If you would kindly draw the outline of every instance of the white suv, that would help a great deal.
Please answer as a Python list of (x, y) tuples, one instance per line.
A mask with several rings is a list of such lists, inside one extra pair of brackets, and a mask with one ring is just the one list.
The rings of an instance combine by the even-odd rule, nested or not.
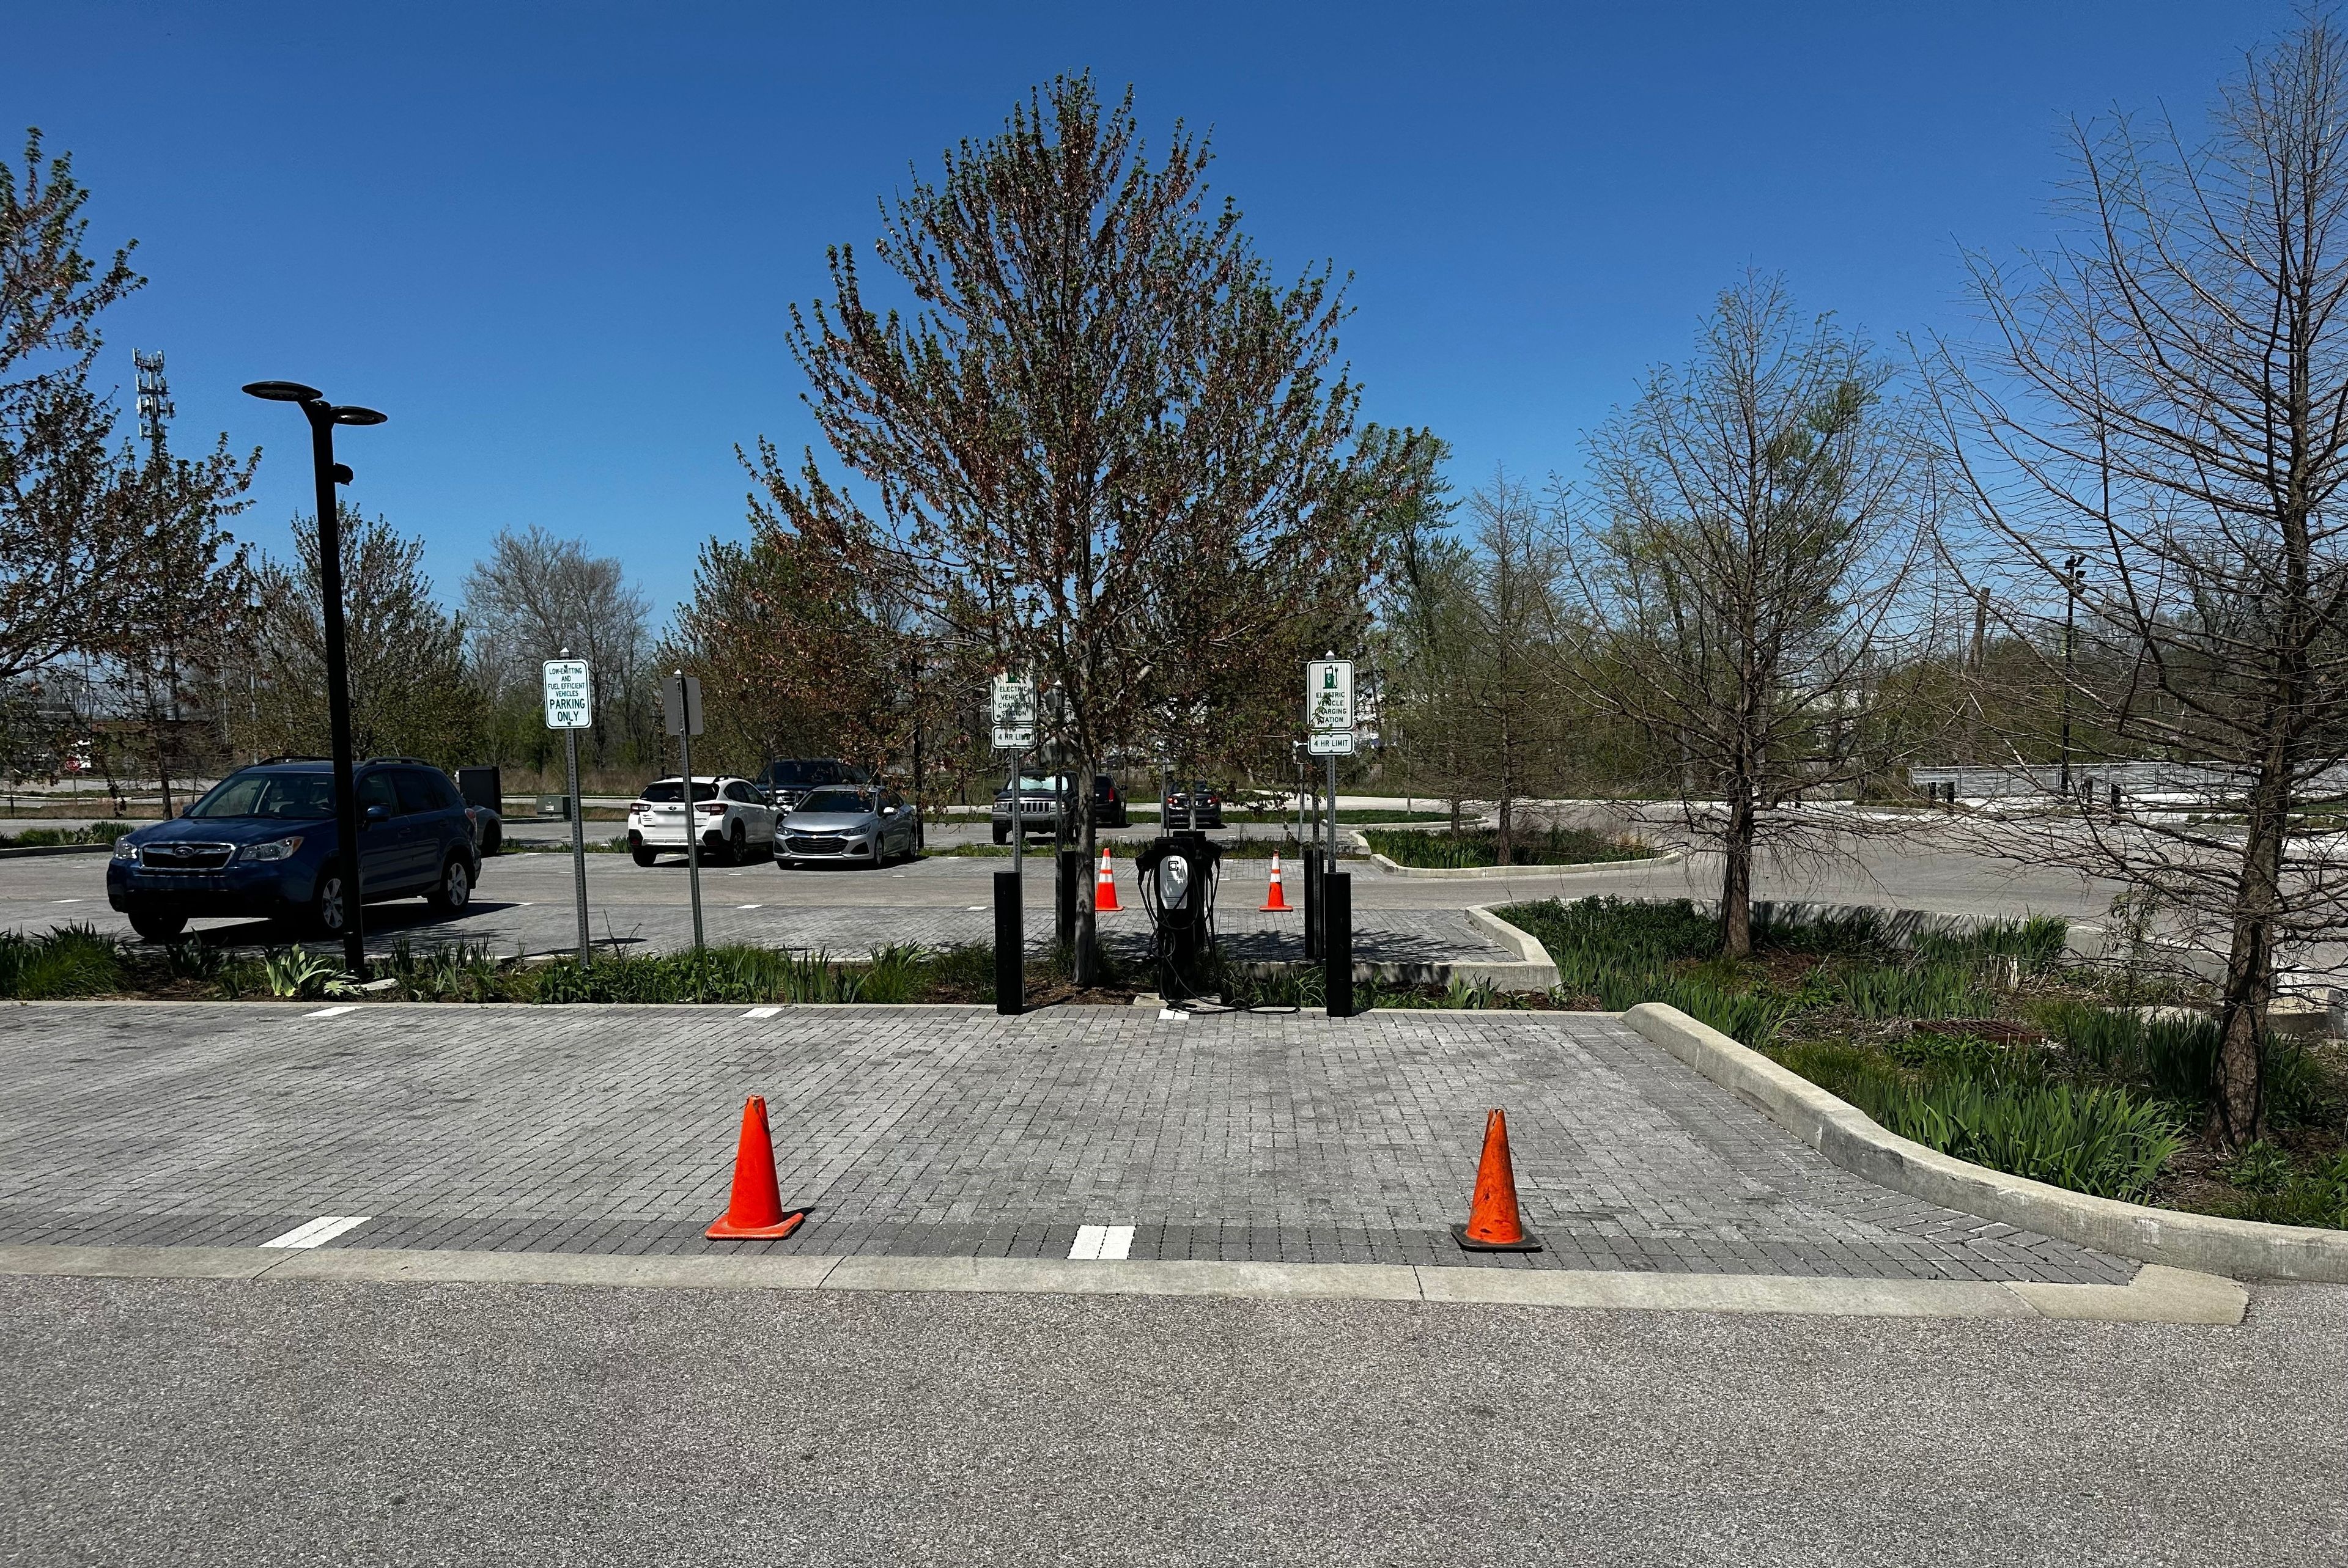
[[(697, 775), (693, 782), (694, 809), (705, 854), (736, 865), (773, 851), (777, 814), (763, 794), (748, 780), (726, 775)], [(686, 847), (683, 782), (673, 776), (647, 784), (629, 807), (627, 836), (630, 849), (637, 865), (651, 866), (660, 852), (683, 854)]]

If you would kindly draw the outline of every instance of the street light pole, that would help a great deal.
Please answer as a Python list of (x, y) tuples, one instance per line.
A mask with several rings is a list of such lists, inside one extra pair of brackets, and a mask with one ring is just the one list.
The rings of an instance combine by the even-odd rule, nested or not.
[(369, 408), (332, 405), (316, 389), (291, 382), (256, 382), (242, 389), (259, 399), (299, 404), (311, 426), (334, 784), (338, 839), (336, 875), (340, 880), (339, 915), (345, 968), (354, 979), (364, 977), (365, 962), (360, 870), (360, 814), (356, 801), (347, 670), (336, 486), (352, 480), (352, 471), (335, 460), (333, 432), (336, 425), (370, 425), (384, 423), (386, 416)]

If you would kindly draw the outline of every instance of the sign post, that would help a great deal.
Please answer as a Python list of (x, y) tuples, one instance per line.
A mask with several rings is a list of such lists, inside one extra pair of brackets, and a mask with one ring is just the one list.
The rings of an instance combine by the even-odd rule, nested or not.
[(662, 684), (665, 732), (680, 738), (682, 788), (695, 961), (695, 1000), (701, 1000), (702, 961), (705, 941), (698, 860), (699, 816), (690, 751), (691, 737), (704, 733), (701, 683), (679, 670)]
[(1319, 921), (1319, 951), (1325, 967), (1326, 1004), (1331, 1017), (1351, 1015), (1350, 917), (1350, 878), (1337, 872), (1337, 757), (1354, 753), (1354, 663), (1331, 652), (1322, 660), (1307, 661), (1306, 710), (1309, 753), (1326, 758), (1326, 840), (1317, 868), (1319, 885), (1312, 906)]
[(994, 875), (994, 965), (997, 1012), (1005, 1015), (1020, 1013), (1024, 1006), (1024, 852), (1025, 825), (1021, 784), (1024, 754), (1036, 743), (1036, 693), (1033, 681), (1001, 675), (993, 681), (991, 698), (994, 748), (1011, 753), (1010, 802), (1014, 869)]
[(545, 725), (565, 733), (567, 785), (572, 842), (579, 962), (583, 968), (590, 963), (592, 951), (583, 842), (583, 815), (578, 759), (578, 732), (592, 725), (592, 673), (587, 661), (571, 659), (565, 647), (560, 658), (542, 662)]

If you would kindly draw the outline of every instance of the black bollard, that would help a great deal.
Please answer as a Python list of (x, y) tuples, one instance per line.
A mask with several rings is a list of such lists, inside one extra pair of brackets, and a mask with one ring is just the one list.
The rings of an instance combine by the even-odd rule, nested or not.
[(1000, 871), (994, 874), (994, 968), (997, 1013), (1014, 1016), (1024, 1009), (1024, 914), (1021, 876), (1016, 872)]
[(1350, 874), (1332, 872), (1324, 875), (1320, 905), (1323, 921), (1324, 990), (1328, 1015), (1333, 1018), (1354, 1016), (1353, 963), (1350, 922)]

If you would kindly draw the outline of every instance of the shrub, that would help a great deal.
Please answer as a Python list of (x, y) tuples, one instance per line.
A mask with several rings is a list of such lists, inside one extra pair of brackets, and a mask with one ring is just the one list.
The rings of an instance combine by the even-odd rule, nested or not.
[(2150, 1193), (2168, 1162), (2184, 1143), (2181, 1131), (2169, 1110), (2114, 1088), (2078, 1088), (2069, 1083), (2005, 1088), (1959, 1077), (1921, 1082), (1860, 1082), (1857, 1104), (1890, 1132), (1964, 1160), (2090, 1194), (2118, 1198), (2137, 1198)]
[(1838, 997), (1857, 1017), (1867, 1020), (1960, 1018), (1977, 1017), (1994, 1009), (1994, 999), (1977, 989), (1971, 970), (1957, 965), (1943, 962), (1915, 965), (1871, 965), (1849, 968), (1834, 980)]
[(271, 994), (278, 998), (309, 999), (354, 994), (355, 988), (346, 972), (331, 959), (301, 948), (273, 950), (263, 957), (264, 979)]
[[(2325, 1164), (2309, 1173), (2292, 1172), (2281, 1180), (2249, 1190), (2234, 1210), (2235, 1216), (2266, 1223), (2348, 1229), (2348, 1150), (2342, 1150)], [(2256, 1144), (2244, 1157), (2265, 1146)]]
[(125, 963), (119, 943), (86, 925), (68, 925), (32, 937), (15, 932), (0, 933), (0, 997), (26, 1000), (67, 999), (108, 994), (123, 989)]
[[(1370, 849), (1405, 866), (1440, 868), (1490, 866), (1499, 864), (1497, 829), (1475, 828), (1454, 833), (1408, 829), (1387, 830), (1365, 829), (1362, 836)], [(1633, 838), (1612, 838), (1581, 828), (1554, 825), (1544, 828), (1523, 828), (1512, 835), (1509, 864), (1521, 866), (1586, 864), (1650, 857), (1652, 847)]]
[(2013, 958), (2022, 975), (2047, 974), (2058, 965), (2068, 942), (2068, 925), (2065, 918), (2038, 915), (2020, 921), (1988, 922), (1964, 933), (1925, 933), (1912, 944), (1920, 960), (1965, 967), (1978, 973), (1988, 968), (1993, 960)]

